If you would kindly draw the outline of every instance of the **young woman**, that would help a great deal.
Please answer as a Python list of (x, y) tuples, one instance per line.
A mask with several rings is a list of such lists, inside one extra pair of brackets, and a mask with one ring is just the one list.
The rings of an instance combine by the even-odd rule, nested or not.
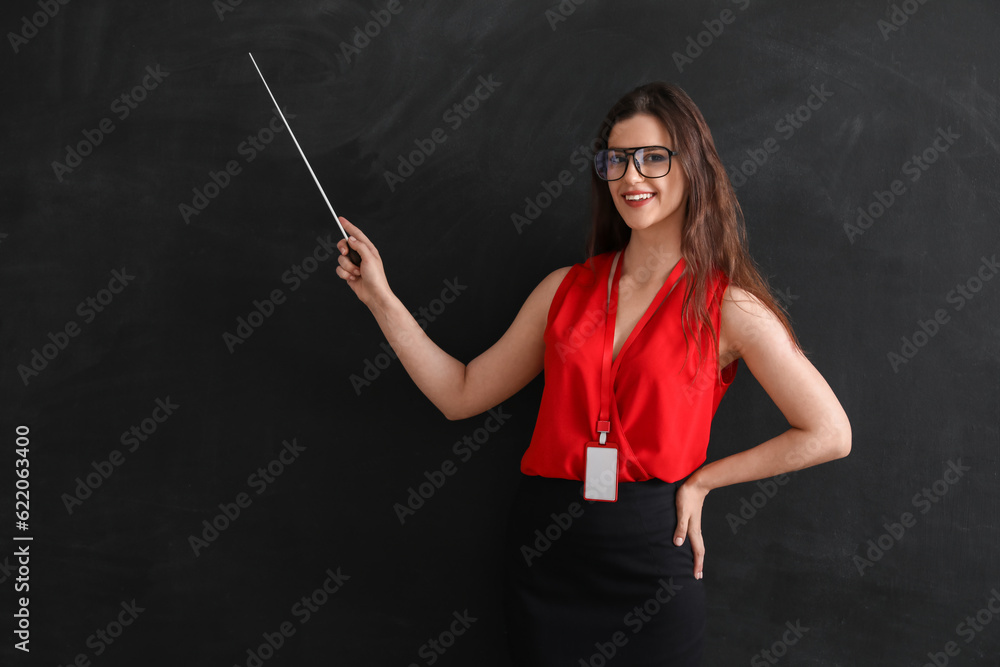
[[(634, 89), (613, 106), (600, 127), (592, 187), (592, 224), (587, 261), (553, 271), (534, 289), (502, 338), (466, 366), (433, 343), (389, 288), (377, 248), (354, 224), (342, 221), (363, 261), (356, 267), (346, 256), (348, 241), (341, 240), (338, 274), (370, 310), (416, 385), (451, 421), (476, 416), (509, 398), (545, 369), (545, 384), (535, 431), (520, 466), (522, 472), (507, 526), (505, 607), (512, 658), (518, 666), (643, 665), (699, 665), (705, 630), (701, 517), (705, 495), (717, 487), (766, 478), (846, 456), (852, 447), (850, 422), (832, 390), (802, 351), (787, 318), (748, 254), (742, 213), (701, 112), (681, 88), (655, 82)], [(748, 450), (704, 465), (712, 416), (735, 375), (740, 358), (788, 420), (789, 430)]]

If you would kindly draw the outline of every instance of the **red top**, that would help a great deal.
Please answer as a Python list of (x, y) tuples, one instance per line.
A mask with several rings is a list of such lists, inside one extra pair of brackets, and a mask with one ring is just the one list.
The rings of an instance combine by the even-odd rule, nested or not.
[[(705, 461), (712, 417), (738, 369), (738, 359), (721, 371), (721, 382), (716, 381), (717, 351), (706, 327), (700, 332), (704, 363), (699, 372), (696, 342), (692, 338), (686, 365), (681, 310), (686, 283), (685, 260), (681, 257), (645, 313), (621, 347), (612, 364), (613, 398), (610, 402), (611, 427), (606, 440), (619, 446), (619, 481), (642, 481), (656, 477), (670, 483), (686, 477)], [(520, 464), (523, 474), (584, 480), (586, 444), (598, 440), (597, 424), (601, 401), (601, 376), (608, 303), (608, 282), (615, 251), (610, 251), (571, 266), (552, 299), (545, 328), (544, 385), (539, 412), (532, 438)], [(706, 305), (717, 333), (720, 329), (720, 303), (729, 279), (720, 271), (715, 271), (709, 280)], [(611, 313), (616, 311), (618, 282), (622, 261), (620, 257), (613, 278)]]

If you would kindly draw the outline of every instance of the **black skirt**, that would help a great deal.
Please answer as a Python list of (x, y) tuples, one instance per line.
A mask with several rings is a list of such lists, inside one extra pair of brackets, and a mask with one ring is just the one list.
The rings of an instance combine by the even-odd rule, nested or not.
[(675, 494), (679, 484), (658, 480), (619, 483), (617, 502), (586, 501), (579, 481), (522, 475), (513, 502), (506, 531), (504, 607), (511, 656), (516, 667), (640, 667), (651, 666), (692, 667), (700, 664), (705, 628), (705, 599), (703, 581), (693, 578), (693, 553), (688, 539), (679, 547), (671, 543), (676, 525)]

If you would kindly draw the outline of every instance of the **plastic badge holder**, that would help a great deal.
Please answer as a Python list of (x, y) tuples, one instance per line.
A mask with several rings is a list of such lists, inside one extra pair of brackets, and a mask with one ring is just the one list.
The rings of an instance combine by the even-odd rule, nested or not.
[(586, 452), (586, 465), (584, 491), (584, 498), (588, 500), (616, 502), (617, 496), (618, 448), (614, 443), (601, 444), (596, 442), (588, 442)]

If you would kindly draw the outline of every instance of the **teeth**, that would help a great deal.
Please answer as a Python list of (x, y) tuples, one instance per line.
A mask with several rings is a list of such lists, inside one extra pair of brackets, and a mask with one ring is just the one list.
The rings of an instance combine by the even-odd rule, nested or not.
[(628, 201), (637, 201), (647, 199), (652, 197), (654, 193), (645, 193), (637, 195), (625, 195), (625, 199)]

